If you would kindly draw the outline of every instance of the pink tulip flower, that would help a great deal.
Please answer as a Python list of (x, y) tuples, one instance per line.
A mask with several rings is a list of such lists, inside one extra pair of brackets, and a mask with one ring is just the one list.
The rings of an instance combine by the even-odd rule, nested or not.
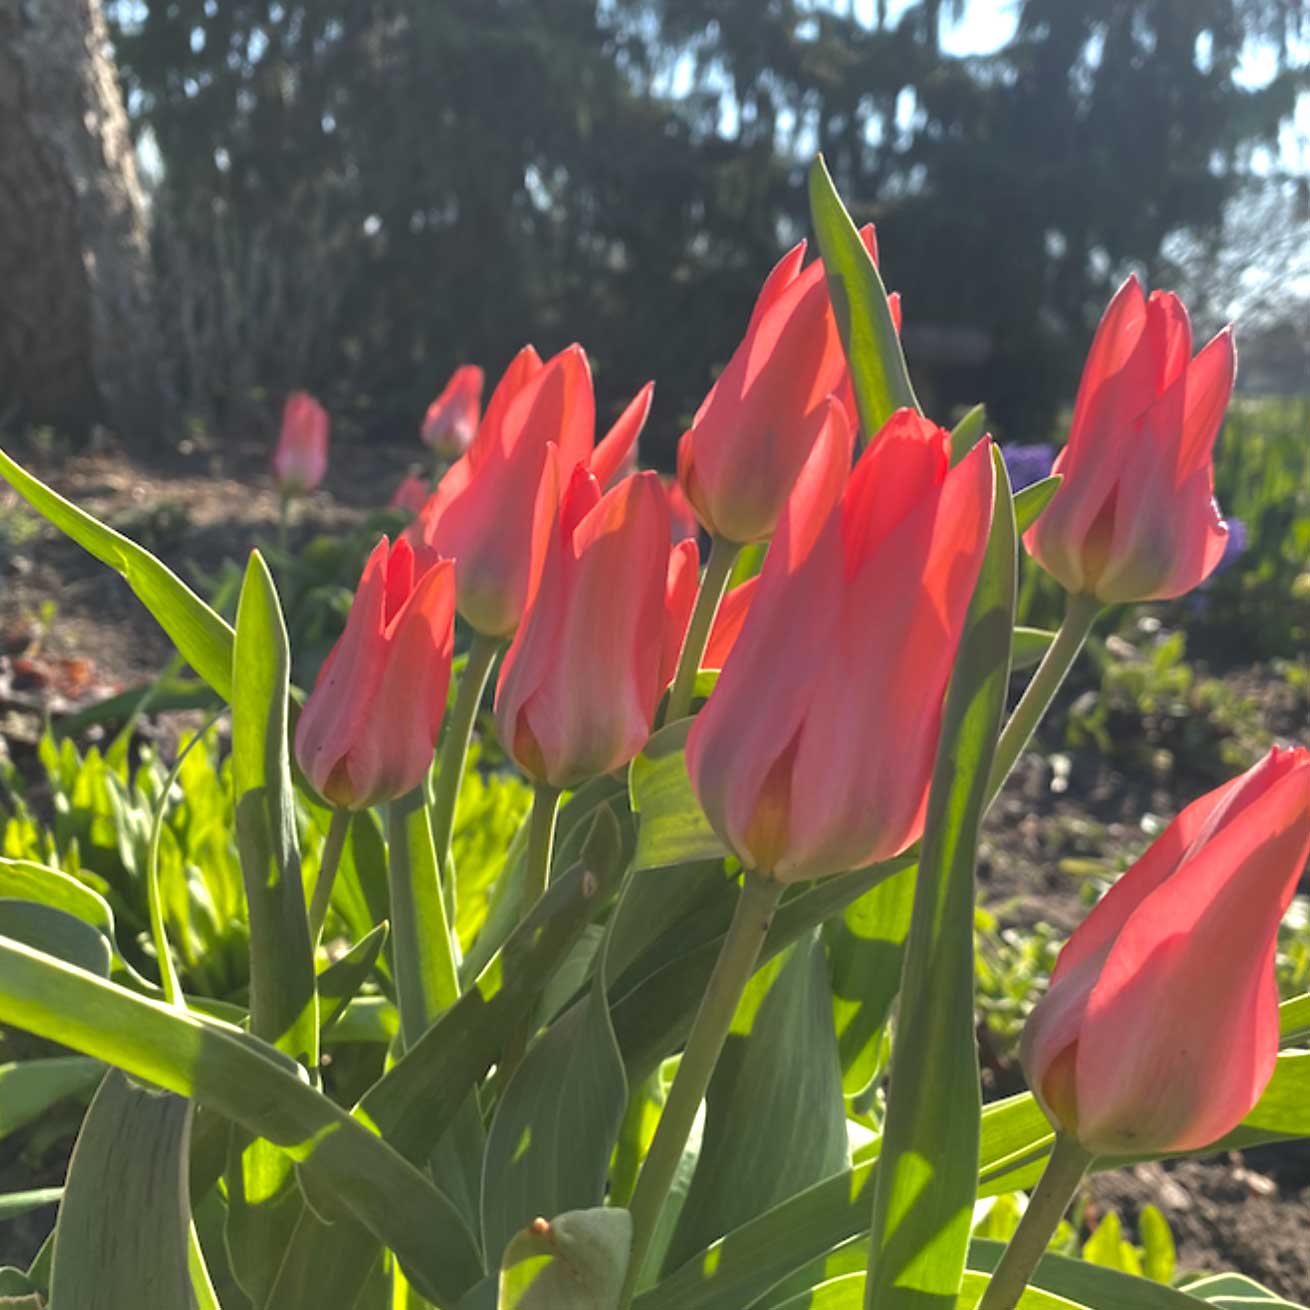
[(392, 547), (384, 536), (367, 561), (343, 633), (326, 659), (300, 717), (295, 738), (296, 759), (314, 788), (332, 804), (354, 810), (405, 794), (422, 782), (431, 764), (447, 698), (452, 654), (455, 579), (451, 562), (443, 559), (420, 574), (410, 545), (401, 539)]
[(1184, 304), (1174, 294), (1155, 291), (1146, 299), (1135, 275), (1125, 282), (1107, 308), (1092, 345), (1077, 396), (1069, 440), (1051, 469), (1065, 478), (1052, 501), (1024, 538), (1028, 551), (1070, 594), (1091, 594), (1105, 604), (1174, 597), (1191, 590), (1213, 572), (1224, 553), (1227, 528), (1214, 501), (1212, 449), (1234, 384), (1236, 360), (1231, 328), (1225, 328), (1193, 358), (1190, 322)]
[(1251, 1110), (1271, 1078), (1279, 1045), (1278, 996), (1274, 968), (1278, 929), (1310, 854), (1310, 751), (1275, 749), (1252, 769), (1189, 805), (1103, 898), (1062, 949), (1048, 993), (1026, 1023), (1021, 1054), (1028, 1080), (1049, 1118), (1093, 1155), (1177, 1153), (1204, 1147), (1234, 1128)]
[(790, 498), (741, 628), (707, 704), (691, 728), (686, 751), (690, 778), (713, 828), (748, 868), (785, 882), (855, 869), (901, 852), (921, 834), (944, 697), (989, 530), (994, 486), (990, 439), (980, 442), (953, 470), (948, 467), (949, 435), (908, 409), (895, 413), (860, 458), (848, 482), (844, 471), (853, 438), (841, 404), (830, 399), (814, 446), (816, 456), (829, 444), (838, 452), (836, 459), (810, 458)]

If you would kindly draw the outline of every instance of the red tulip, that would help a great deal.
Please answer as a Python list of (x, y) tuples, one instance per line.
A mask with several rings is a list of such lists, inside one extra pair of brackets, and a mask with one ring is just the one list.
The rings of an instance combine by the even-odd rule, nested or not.
[(716, 613), (704, 654), (700, 663), (702, 669), (722, 669), (743, 628), (745, 620), (759, 584), (759, 576), (757, 575), (726, 592)]
[(412, 516), (416, 516), (422, 509), (429, 495), (429, 487), (425, 480), (410, 474), (398, 485), (387, 507), (406, 511)]
[(667, 686), (673, 678), (697, 596), (699, 580), (699, 551), (695, 538), (685, 538), (674, 543), (669, 556), (666, 591), (666, 618), (660, 680), (662, 686)]
[(502, 742), (526, 773), (539, 782), (565, 788), (627, 764), (646, 744), (663, 684), (665, 602), (670, 550), (667, 504), (656, 473), (631, 475), (602, 496), (597, 478), (578, 466), (561, 504), (538, 592), (507, 654), (498, 683), (495, 711)]
[(454, 579), (452, 563), (446, 559), (419, 573), (409, 544), (401, 539), (391, 548), (384, 536), (368, 559), (343, 632), (324, 663), (298, 722), (295, 741), (296, 756), (304, 773), (319, 793), (336, 805), (356, 810), (406, 793), (422, 782), (432, 761), (447, 696), (452, 653)]
[(428, 408), (421, 429), (421, 438), (425, 444), (447, 459), (456, 459), (466, 451), (472, 442), (478, 427), (484, 379), (483, 369), (473, 365), (463, 365), (456, 369), (443, 390)]
[(861, 867), (904, 849), (921, 834), (945, 691), (987, 539), (994, 486), (990, 440), (981, 441), (954, 469), (948, 469), (949, 435), (907, 409), (896, 412), (861, 457), (847, 483), (844, 470), (853, 439), (841, 405), (833, 398), (825, 409), (814, 455), (835, 446), (836, 458), (810, 458), (786, 508), (737, 639), (708, 702), (690, 730), (686, 754), (690, 778), (713, 828), (747, 867), (787, 882)]
[(423, 561), (444, 557), (456, 560), (457, 609), (474, 629), (489, 636), (509, 637), (514, 632), (537, 584), (559, 496), (557, 476), (566, 480), (576, 465), (585, 464), (602, 484), (609, 481), (628, 456), (649, 410), (652, 387), (649, 383), (622, 413), (602, 442), (594, 444), (595, 410), (589, 366), (581, 347), (574, 344), (544, 364), (530, 345), (519, 353), (494, 391), (472, 446), (447, 472), (408, 533)]
[(274, 478), (280, 492), (284, 496), (303, 495), (313, 490), (321, 483), (326, 472), (328, 455), (329, 418), (323, 407), (308, 392), (296, 391), (290, 394), (285, 403), (279, 440), (273, 461)]
[(1065, 945), (1052, 976), (1051, 989), (1027, 1022), (1021, 1054), (1031, 1086), (1049, 1117), (1095, 1154), (1171, 1153), (1201, 1148), (1233, 1129), (1256, 1103), (1272, 1075), (1279, 1043), (1278, 998), (1274, 967), (1278, 928), (1310, 854), (1310, 751), (1275, 749), (1252, 769), (1189, 805), (1106, 895)]
[(1174, 294), (1155, 291), (1146, 299), (1136, 277), (1130, 277), (1110, 302), (1093, 341), (1079, 389), (1068, 442), (1052, 468), (1065, 479), (1045, 512), (1024, 536), (1029, 553), (1072, 594), (1089, 593), (1105, 603), (1170, 598), (1194, 588), (1214, 570), (1223, 554), (1227, 529), (1214, 502), (1212, 450), (1236, 376), (1232, 329), (1225, 328), (1192, 359), (1190, 323), (1184, 305)]
[[(819, 259), (802, 269), (806, 245), (803, 240), (776, 265), (762, 288), (742, 342), (704, 400), (678, 447), (678, 478), (701, 523), (713, 534), (741, 544), (770, 538), (815, 437), (818, 426), (806, 422), (831, 393), (849, 394), (847, 366)], [(876, 242), (871, 225), (860, 233), (876, 261)]]

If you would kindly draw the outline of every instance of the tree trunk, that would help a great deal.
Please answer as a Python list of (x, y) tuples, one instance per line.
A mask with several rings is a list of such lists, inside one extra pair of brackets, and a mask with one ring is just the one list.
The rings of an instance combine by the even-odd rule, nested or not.
[(146, 207), (99, 0), (0, 0), (0, 423), (17, 419), (84, 431), (95, 422), (108, 423), (128, 438), (157, 435), (167, 411), (152, 290)]

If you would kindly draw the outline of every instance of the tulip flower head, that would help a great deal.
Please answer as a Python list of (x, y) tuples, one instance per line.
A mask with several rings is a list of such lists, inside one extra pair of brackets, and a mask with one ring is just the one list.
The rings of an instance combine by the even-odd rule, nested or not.
[(462, 455), (470, 446), (478, 428), (484, 379), (483, 369), (473, 365), (463, 365), (456, 369), (445, 387), (428, 408), (421, 427), (421, 438), (425, 444), (443, 458), (453, 460)]
[(1227, 530), (1214, 501), (1212, 449), (1232, 390), (1236, 361), (1231, 328), (1218, 333), (1193, 359), (1188, 313), (1176, 295), (1156, 291), (1146, 298), (1136, 277), (1130, 277), (1112, 300), (1097, 330), (1080, 384), (1068, 442), (1051, 469), (1065, 479), (1049, 505), (1023, 539), (1030, 553), (1071, 594), (1089, 593), (1104, 603), (1172, 598), (1193, 589), (1215, 569), (1224, 553)]
[[(819, 426), (808, 421), (830, 394), (840, 394), (853, 409), (845, 357), (830, 303), (821, 260), (802, 268), (806, 245), (803, 240), (776, 265), (762, 288), (742, 342), (704, 400), (678, 447), (678, 480), (702, 524), (713, 534), (741, 544), (769, 539), (815, 439)], [(860, 234), (876, 261), (876, 243), (871, 225)]]
[(949, 434), (907, 409), (893, 415), (846, 478), (853, 436), (840, 403), (832, 398), (821, 413), (822, 428), (780, 525), (715, 688), (690, 731), (686, 752), (690, 778), (713, 828), (748, 868), (786, 882), (858, 868), (901, 851), (921, 834), (946, 688), (986, 543), (995, 486), (989, 439), (949, 469)]
[(561, 490), (578, 464), (585, 465), (603, 487), (628, 457), (649, 411), (652, 389), (649, 383), (623, 412), (602, 441), (595, 443), (595, 409), (590, 370), (582, 348), (574, 344), (544, 363), (530, 345), (519, 353), (494, 391), (472, 444), (447, 472), (407, 533), (421, 561), (455, 559), (457, 610), (479, 634), (508, 638), (513, 634), (535, 590), (540, 574)]
[(326, 472), (328, 455), (329, 419), (326, 410), (306, 391), (294, 391), (288, 397), (284, 406), (279, 442), (273, 459), (274, 478), (281, 495), (285, 497), (304, 495), (318, 487)]
[(661, 664), (660, 686), (667, 686), (674, 676), (697, 596), (699, 580), (699, 551), (696, 540), (692, 537), (676, 540), (669, 554), (666, 591), (666, 617), (664, 637), (664, 652)]
[(389, 503), (389, 508), (400, 509), (414, 517), (418, 514), (427, 500), (429, 493), (428, 484), (421, 478), (411, 474), (398, 485)]
[(454, 589), (453, 563), (444, 559), (422, 572), (416, 569), (414, 552), (403, 538), (391, 547), (384, 536), (368, 559), (343, 632), (324, 663), (298, 722), (294, 747), (301, 768), (318, 792), (335, 805), (354, 810), (406, 794), (423, 780), (431, 764), (446, 702), (452, 656)]
[(1031, 1014), (1020, 1051), (1030, 1085), (1050, 1118), (1091, 1153), (1124, 1155), (1194, 1150), (1207, 1145), (1235, 1127), (1256, 1103), (1272, 1075), (1279, 1043), (1278, 998), (1274, 968), (1278, 929), (1310, 852), (1310, 751), (1276, 749), (1250, 770), (1188, 806), (1105, 896), (1065, 945), (1052, 976), (1051, 990)]
[(643, 748), (650, 734), (665, 665), (666, 596), (670, 558), (668, 508), (656, 473), (632, 474), (602, 496), (597, 479), (583, 466), (577, 466), (560, 507), (538, 592), (505, 658), (496, 693), (495, 713), (502, 742), (524, 771), (538, 782), (562, 789), (625, 765)]

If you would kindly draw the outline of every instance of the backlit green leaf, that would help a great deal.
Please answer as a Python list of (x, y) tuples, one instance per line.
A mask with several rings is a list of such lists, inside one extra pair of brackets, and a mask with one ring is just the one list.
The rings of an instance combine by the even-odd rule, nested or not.
[(153, 555), (60, 496), (0, 450), (0, 476), (4, 477), (31, 505), (88, 552), (121, 574), (197, 673), (226, 700), (231, 698), (233, 630), (220, 616)]
[(948, 689), (921, 851), (892, 1058), (894, 1068), (874, 1197), (868, 1299), (881, 1310), (953, 1310), (960, 1291), (977, 1189), (981, 1096), (974, 1031), (974, 872), (985, 791), (1008, 686), (1017, 572), (1016, 536), (1012, 499), (1000, 451), (993, 451), (996, 490), (990, 537)]
[(634, 871), (668, 867), (726, 855), (726, 849), (710, 825), (692, 788), (685, 761), (685, 744), (693, 719), (682, 719), (659, 730), (651, 738), (643, 752), (632, 761), (629, 774), (631, 805), (638, 818), (637, 848), (633, 863)]
[(74, 1149), (57, 1224), (50, 1291), (53, 1310), (140, 1310), (141, 1306), (189, 1307), (191, 1287), (187, 1253), (190, 1218), (185, 1169), (192, 1106), (177, 1095), (150, 1091), (135, 1085), (118, 1070), (109, 1070), (87, 1114)]
[(848, 362), (865, 440), (870, 440), (895, 410), (904, 406), (921, 411), (912, 386), (881, 276), (834, 187), (822, 155), (816, 159), (809, 172), (809, 192), (811, 215), (825, 269), (830, 298)]
[(562, 1214), (551, 1221), (540, 1220), (518, 1233), (506, 1247), (499, 1280), (497, 1310), (616, 1310), (631, 1243), (631, 1222), (627, 1211), (615, 1208), (595, 1208)]

